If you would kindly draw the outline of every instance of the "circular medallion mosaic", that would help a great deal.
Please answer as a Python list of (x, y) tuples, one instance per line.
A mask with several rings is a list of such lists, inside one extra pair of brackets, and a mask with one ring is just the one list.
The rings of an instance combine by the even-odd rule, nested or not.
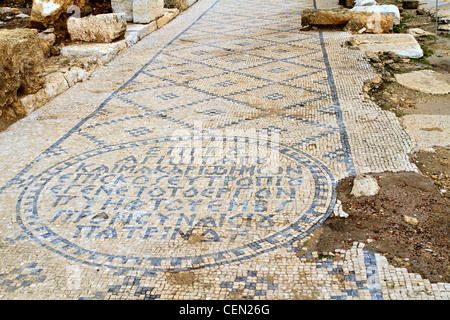
[(19, 199), (17, 220), (30, 237), (51, 250), (73, 260), (98, 266), (117, 268), (143, 268), (149, 270), (183, 270), (205, 267), (247, 259), (301, 239), (322, 222), (329, 214), (335, 200), (333, 177), (324, 165), (309, 155), (278, 143), (243, 137), (209, 136), (177, 136), (129, 142), (97, 149), (66, 159), (48, 168), (35, 178), (33, 183), (26, 187)]

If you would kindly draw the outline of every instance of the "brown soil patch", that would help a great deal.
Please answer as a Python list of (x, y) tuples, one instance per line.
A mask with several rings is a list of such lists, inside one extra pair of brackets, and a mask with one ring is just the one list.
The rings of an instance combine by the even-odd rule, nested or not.
[[(340, 182), (337, 188), (338, 194), (338, 199), (342, 201), (344, 211), (349, 214), (348, 218), (331, 217), (324, 222), (319, 239), (308, 245), (308, 249), (320, 252), (331, 252), (337, 249), (350, 249), (354, 241), (366, 243), (365, 248), (384, 255), (394, 266), (407, 268), (409, 272), (418, 273), (432, 282), (450, 282), (449, 252), (450, 210), (448, 204), (439, 192), (432, 180), (420, 174), (409, 172), (402, 172), (393, 174), (379, 174), (373, 175), (378, 181), (381, 190), (377, 195), (370, 197), (364, 197), (356, 198), (350, 195), (354, 178), (347, 178)], [(411, 217), (417, 219), (417, 225), (406, 222), (404, 217)]]
[(417, 166), (422, 173), (432, 179), (434, 183), (440, 191), (442, 195), (450, 205), (450, 149), (442, 147), (435, 146), (434, 148), (435, 152), (420, 151), (416, 153), (412, 156), (412, 160)]

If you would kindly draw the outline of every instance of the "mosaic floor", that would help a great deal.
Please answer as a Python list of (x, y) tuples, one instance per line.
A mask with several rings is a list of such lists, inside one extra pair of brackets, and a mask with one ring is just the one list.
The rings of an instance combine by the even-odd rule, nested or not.
[(301, 10), (316, 6), (311, 0), (202, 0), (162, 29), (150, 35), (115, 61), (100, 70), (87, 82), (79, 84), (0, 135), (2, 182), (0, 195), (0, 299), (397, 299), (449, 299), (450, 284), (430, 282), (404, 269), (391, 267), (383, 256), (365, 249), (357, 242), (351, 250), (333, 252), (325, 257), (301, 248), (315, 230), (331, 214), (336, 201), (335, 186), (341, 178), (366, 172), (416, 170), (406, 155), (414, 145), (393, 114), (384, 112), (360, 94), (363, 82), (376, 76), (360, 52), (341, 46), (350, 35), (339, 32), (299, 32)]

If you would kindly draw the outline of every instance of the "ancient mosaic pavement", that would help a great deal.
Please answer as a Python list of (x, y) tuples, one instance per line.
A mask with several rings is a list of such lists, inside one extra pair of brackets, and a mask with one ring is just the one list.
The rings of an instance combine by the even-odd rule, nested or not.
[[(393, 115), (383, 112), (360, 95), (362, 83), (375, 75), (359, 53), (341, 46), (349, 36), (342, 33), (300, 32), (300, 11), (315, 5), (312, 1), (204, 0), (177, 18), (186, 20), (188, 24), (155, 55), (147, 57), (135, 74), (109, 95), (96, 109), (53, 142), (0, 190), (1, 225), (0, 297), (4, 299), (24, 298), (81, 299), (345, 299), (448, 298), (449, 288), (447, 284), (430, 284), (427, 280), (388, 265), (383, 257), (359, 247), (324, 258), (302, 250), (302, 245), (316, 228), (331, 214), (336, 200), (335, 187), (339, 179), (362, 172), (414, 170), (406, 155), (412, 144)], [(101, 87), (101, 83), (93, 81), (91, 85)], [(151, 35), (146, 38), (151, 46)]]

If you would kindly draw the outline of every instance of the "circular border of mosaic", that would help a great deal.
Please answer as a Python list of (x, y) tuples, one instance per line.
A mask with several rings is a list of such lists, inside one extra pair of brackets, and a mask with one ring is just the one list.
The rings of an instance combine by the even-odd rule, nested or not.
[[(80, 162), (104, 153), (125, 149), (148, 146), (161, 143), (198, 140), (207, 141), (213, 141), (217, 139), (231, 139), (224, 136), (193, 136), (163, 137), (123, 143), (96, 149), (77, 155), (53, 165), (35, 177), (34, 181), (22, 191), (17, 204), (17, 221), (28, 236), (44, 247), (60, 255), (73, 261), (99, 267), (103, 266), (115, 269), (142, 269), (152, 271), (173, 271), (188, 270), (213, 266), (248, 259), (283, 246), (289, 246), (294, 242), (302, 239), (316, 228), (331, 214), (336, 198), (336, 182), (328, 168), (318, 160), (303, 152), (282, 144), (271, 143), (266, 145), (270, 148), (277, 148), (282, 155), (301, 164), (311, 172), (315, 183), (314, 198), (310, 207), (301, 215), (297, 221), (263, 239), (249, 243), (237, 248), (197, 256), (177, 257), (130, 257), (122, 255), (107, 254), (82, 248), (61, 237), (49, 228), (42, 224), (36, 207), (41, 191), (50, 180), (66, 169)], [(233, 142), (244, 143), (261, 143), (261, 139), (256, 139), (245, 137), (233, 137)]]

